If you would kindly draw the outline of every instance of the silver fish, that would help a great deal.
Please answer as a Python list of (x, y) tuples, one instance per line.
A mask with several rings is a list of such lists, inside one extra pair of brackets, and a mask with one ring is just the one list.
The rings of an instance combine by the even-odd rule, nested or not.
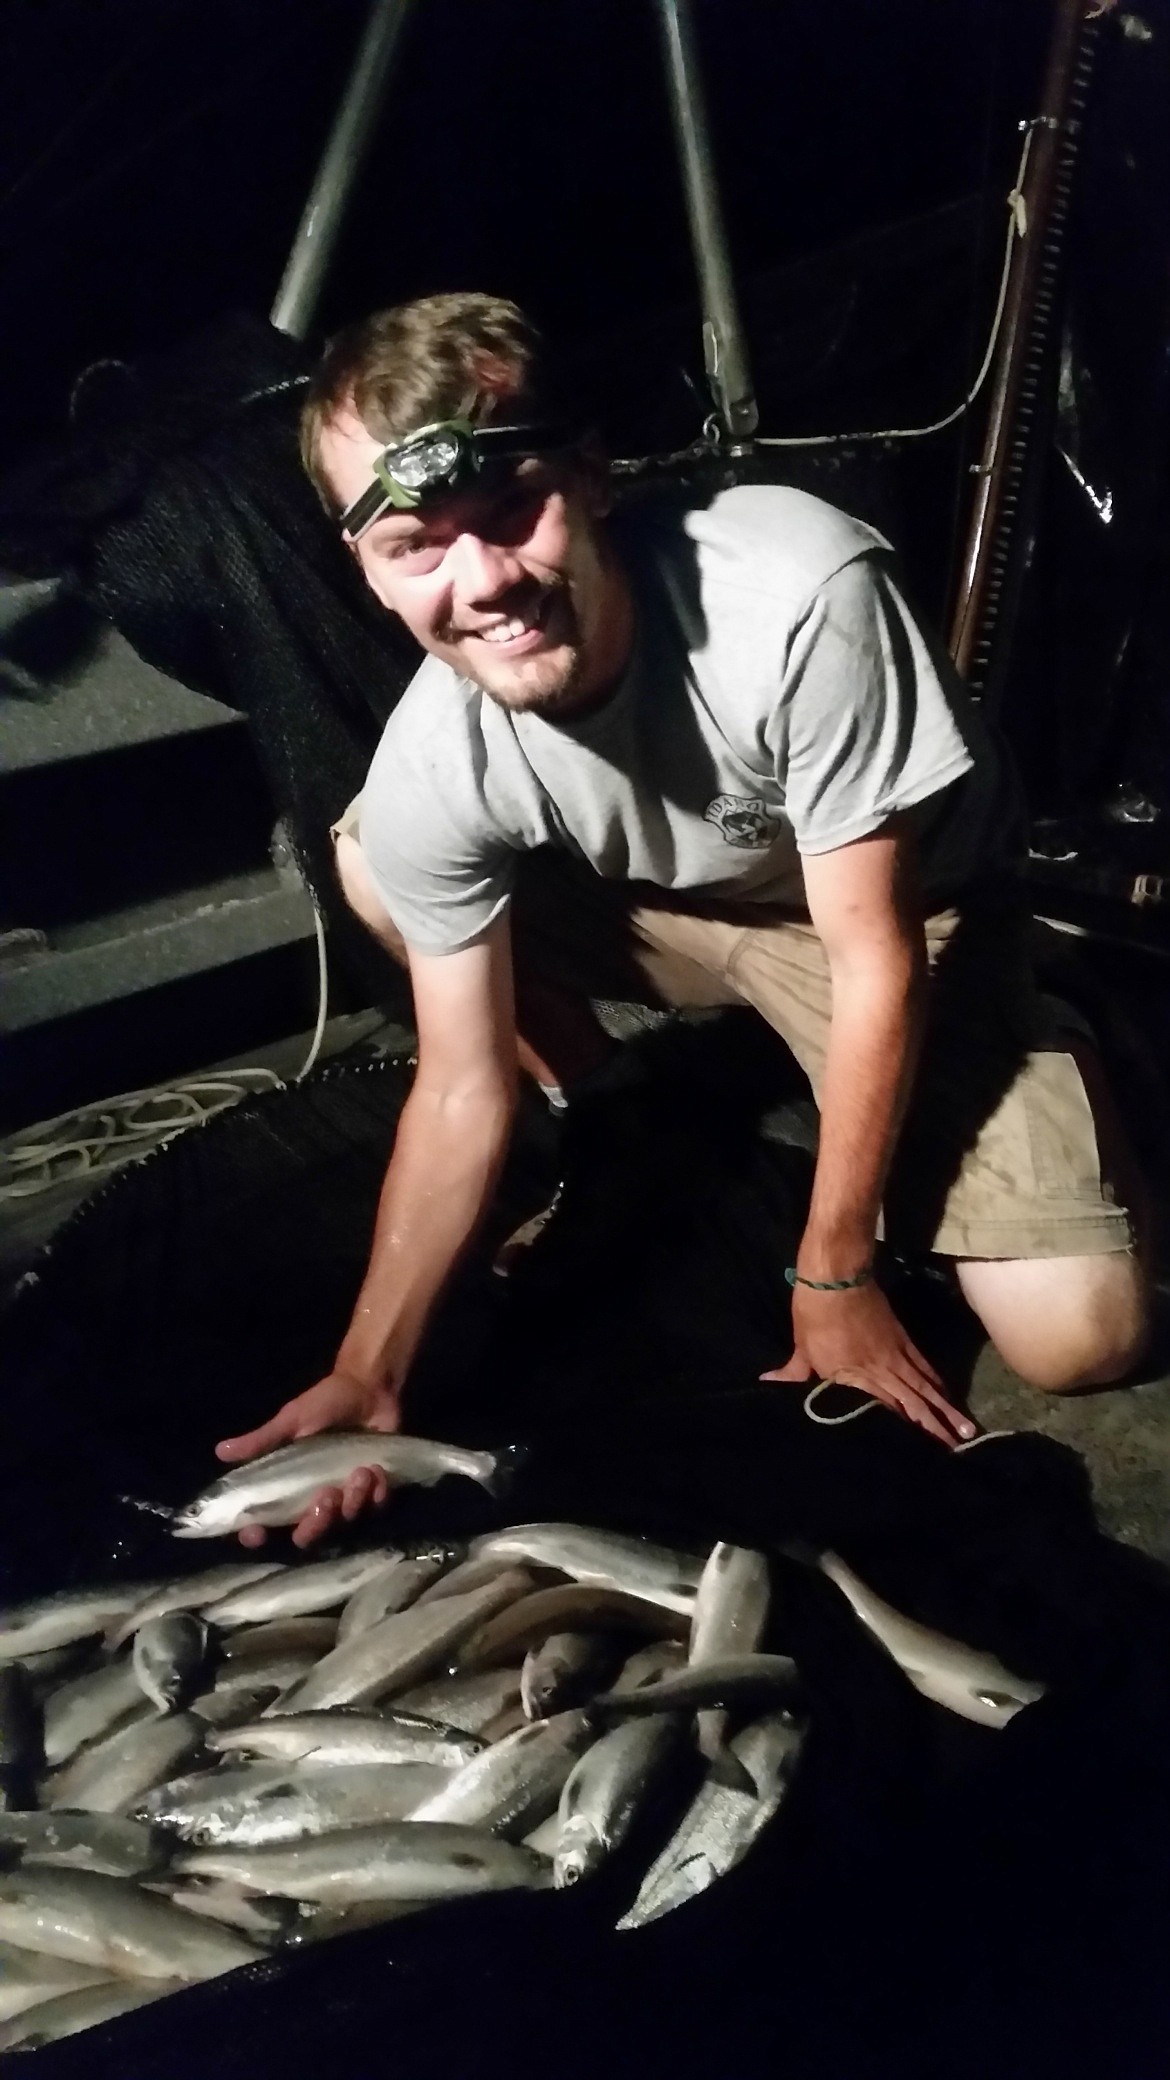
[(279, 1694), (281, 1686), (269, 1683), (253, 1688), (242, 1685), (208, 1692), (192, 1700), (189, 1709), (210, 1728), (220, 1729), (246, 1723), (256, 1718)]
[(417, 1600), (421, 1603), (441, 1600), (451, 1595), (462, 1594), (482, 1586), (516, 1563), (509, 1559), (492, 1556), (466, 1559), (440, 1575), (424, 1588)]
[(122, 1816), (65, 1811), (0, 1814), (0, 1856), (7, 1850), (18, 1852), (23, 1862), (96, 1871), (110, 1876), (139, 1877), (162, 1869), (169, 1855), (168, 1846), (145, 1827)]
[(797, 1666), (787, 1655), (750, 1654), (687, 1668), (632, 1690), (612, 1690), (593, 1699), (593, 1709), (608, 1717), (643, 1715), (657, 1711), (695, 1711), (720, 1704), (745, 1710), (779, 1697), (790, 1701), (800, 1694)]
[(996, 1728), (1004, 1727), (1016, 1713), (1045, 1694), (1045, 1685), (1011, 1672), (996, 1656), (956, 1641), (900, 1613), (874, 1593), (835, 1553), (825, 1552), (819, 1559), (820, 1568), (843, 1592), (862, 1624), (887, 1651), (922, 1695), (977, 1723)]
[(620, 1673), (612, 1686), (612, 1694), (618, 1696), (656, 1681), (666, 1675), (680, 1673), (686, 1662), (685, 1649), (678, 1641), (668, 1640), (653, 1642), (635, 1651), (624, 1663)]
[(182, 1713), (163, 1718), (153, 1717), (120, 1730), (79, 1754), (50, 1781), (48, 1803), (51, 1807), (98, 1813), (115, 1813), (170, 1776), (201, 1749), (205, 1726), (194, 1714)]
[(178, 1610), (201, 1610), (233, 1591), (255, 1583), (264, 1577), (284, 1571), (285, 1563), (276, 1560), (228, 1563), (166, 1583), (110, 1628), (106, 1636), (107, 1649), (113, 1651), (148, 1620)]
[(616, 1659), (612, 1641), (599, 1634), (568, 1631), (549, 1635), (540, 1646), (529, 1649), (521, 1672), (521, 1702), (527, 1719), (540, 1719), (580, 1702), (584, 1696), (597, 1689)]
[(410, 1817), (417, 1822), (443, 1822), (479, 1827), (506, 1834), (520, 1834), (539, 1823), (555, 1806), (577, 1755), (595, 1739), (595, 1728), (587, 1711), (578, 1710), (524, 1725), (465, 1766), (413, 1810)]
[(481, 1752), (482, 1741), (421, 1718), (399, 1714), (375, 1715), (339, 1710), (273, 1716), (207, 1735), (207, 1746), (223, 1755), (239, 1752), (288, 1761), (308, 1761), (316, 1768), (341, 1765), (426, 1763), (445, 1770), (457, 1770)]
[(781, 1804), (799, 1756), (804, 1727), (785, 1713), (776, 1713), (744, 1730), (729, 1746), (754, 1786), (748, 1793), (721, 1782), (712, 1768), (669, 1842), (648, 1870), (632, 1906), (617, 1923), (618, 1929), (638, 1928), (694, 1898), (740, 1862)]
[(0, 2023), (8, 2022), (28, 2009), (62, 1994), (106, 1982), (106, 1975), (89, 1967), (15, 1947), (6, 1942), (0, 1942)]
[(418, 1437), (366, 1431), (328, 1431), (283, 1447), (235, 1468), (215, 1482), (175, 1518), (171, 1528), (177, 1537), (206, 1537), (233, 1534), (247, 1525), (277, 1526), (295, 1523), (321, 1486), (342, 1484), (359, 1466), (381, 1467), (395, 1484), (432, 1485), (447, 1475), (460, 1475), (477, 1482), (491, 1494), (508, 1462), (504, 1454), (474, 1451)]
[(181, 1980), (172, 1984), (103, 1976), (98, 1983), (47, 1999), (0, 2030), (0, 2052), (15, 2050), (30, 2051), (101, 2024), (181, 1988)]
[(534, 1852), (546, 1858), (551, 1862), (554, 1856), (559, 1838), (560, 1828), (558, 1813), (555, 1809), (522, 1837), (523, 1843)]
[(267, 1688), (282, 1693), (301, 1681), (318, 1663), (318, 1656), (312, 1652), (296, 1651), (268, 1657), (243, 1657), (224, 1660), (216, 1672), (213, 1688), (214, 1693), (221, 1697), (234, 1693), (245, 1695)]
[(481, 1830), (453, 1825), (422, 1826), (407, 1821), (349, 1829), (288, 1849), (193, 1851), (178, 1858), (178, 1870), (199, 1877), (218, 1877), (252, 1890), (343, 1907), (369, 1900), (423, 1901), (466, 1897), (499, 1890), (544, 1888), (548, 1883), (548, 1863), (528, 1850), (499, 1840)]
[(270, 1708), (271, 1714), (323, 1709), (338, 1705), (369, 1703), (408, 1686), (430, 1669), (492, 1612), (502, 1607), (515, 1592), (515, 1585), (509, 1576), (502, 1576), (478, 1590), (425, 1608), (413, 1606), (352, 1637), (322, 1660)]
[(661, 1605), (625, 1592), (592, 1584), (571, 1582), (526, 1594), (485, 1622), (461, 1647), (456, 1661), (462, 1671), (511, 1664), (555, 1632), (575, 1631), (617, 1634), (656, 1639), (674, 1634), (685, 1635), (689, 1627), (682, 1614), (665, 1610)]
[(247, 1660), (263, 1660), (304, 1654), (316, 1657), (332, 1650), (337, 1641), (337, 1622), (331, 1615), (315, 1614), (270, 1620), (260, 1624), (240, 1627), (223, 1636), (220, 1644), (223, 1663), (232, 1664)]
[(176, 1709), (196, 1690), (208, 1655), (209, 1628), (206, 1621), (188, 1611), (176, 1611), (146, 1619), (135, 1631), (132, 1655), (132, 1669), (143, 1694), (164, 1713)]
[[(243, 1585), (206, 1607), (205, 1614), (215, 1626), (224, 1628), (313, 1615), (337, 1609), (398, 1556), (393, 1548), (377, 1548), (335, 1558), (286, 1567), (262, 1581)], [(250, 1463), (255, 1467), (268, 1463), (262, 1460)]]
[(109, 1664), (62, 1685), (46, 1700), (44, 1718), (45, 1761), (51, 1766), (61, 1765), (88, 1742), (93, 1741), (114, 1730), (132, 1712), (140, 1715), (144, 1698), (129, 1660)]
[(42, 1707), (28, 1672), (20, 1662), (0, 1665), (0, 1802), (28, 1805), (33, 1781), (42, 1764), (44, 1728)]
[[(701, 1575), (692, 1621), (687, 1660), (693, 1668), (757, 1650), (766, 1628), (770, 1601), (770, 1573), (764, 1556), (757, 1551), (721, 1541), (713, 1547)], [(697, 1717), (699, 1752), (712, 1763), (726, 1753), (727, 1714), (723, 1709), (701, 1710)]]
[(177, 1881), (166, 1881), (165, 1892), (175, 1906), (187, 1912), (206, 1916), (240, 1930), (257, 1943), (274, 1947), (282, 1943), (296, 1925), (299, 1913), (294, 1903), (274, 1896), (270, 1899), (249, 1895), (240, 1888), (214, 1882)]
[(496, 1557), (527, 1561), (559, 1571), (580, 1582), (620, 1590), (687, 1616), (691, 1614), (702, 1565), (693, 1555), (661, 1547), (648, 1540), (616, 1534), (576, 1524), (538, 1523), (510, 1527), (472, 1540), (471, 1557)]
[(285, 1948), (299, 1949), (333, 1937), (411, 1916), (428, 1908), (429, 1900), (394, 1900), (380, 1899), (334, 1908), (307, 1902), (300, 1902), (296, 1920), (291, 1925), (285, 1940)]
[(554, 1856), (554, 1884), (560, 1889), (590, 1875), (626, 1838), (638, 1810), (652, 1789), (654, 1781), (678, 1748), (682, 1721), (679, 1715), (662, 1714), (648, 1719), (631, 1719), (611, 1729), (579, 1758), (561, 1791)]
[(85, 1639), (62, 1646), (23, 1656), (20, 1663), (26, 1670), (39, 1696), (44, 1700), (55, 1688), (94, 1666), (95, 1642), (91, 1639)]
[(110, 1624), (144, 1601), (157, 1584), (139, 1584), (82, 1590), (74, 1588), (28, 1602), (0, 1613), (0, 1664), (82, 1640), (103, 1632)]
[(394, 1711), (431, 1719), (448, 1727), (478, 1735), (503, 1711), (519, 1702), (521, 1670), (514, 1667), (430, 1681), (402, 1693), (394, 1699)]
[(430, 1765), (356, 1765), (336, 1771), (276, 1763), (257, 1763), (165, 1785), (135, 1804), (134, 1816), (192, 1847), (247, 1848), (300, 1842), (344, 1828), (406, 1818), (450, 1776)]
[(0, 1876), (0, 1938), (65, 1959), (138, 1978), (196, 1981), (252, 1961), (262, 1953), (240, 1935), (183, 1912), (126, 1880), (92, 1873), (27, 1867)]
[(342, 1612), (338, 1630), (338, 1642), (343, 1642), (412, 1604), (442, 1574), (448, 1563), (450, 1549), (438, 1548), (432, 1551), (413, 1554), (398, 1554), (351, 1596)]

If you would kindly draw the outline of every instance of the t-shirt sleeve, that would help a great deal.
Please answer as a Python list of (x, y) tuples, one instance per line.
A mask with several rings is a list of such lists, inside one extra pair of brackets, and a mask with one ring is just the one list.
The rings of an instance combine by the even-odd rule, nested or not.
[(458, 951), (480, 939), (509, 905), (517, 856), (511, 845), (492, 828), (475, 785), (475, 773), (453, 757), (450, 741), (440, 754), (436, 740), (421, 744), (394, 730), (392, 717), (372, 764), (361, 798), (359, 832), (361, 847), (374, 884), (408, 947), (423, 953), (442, 954)]
[(975, 764), (964, 724), (964, 693), (944, 654), (928, 640), (902, 597), (888, 558), (879, 553), (855, 558), (819, 587), (799, 623), (789, 647), (779, 713), (782, 723), (778, 751), (786, 793), (786, 808), (801, 854), (821, 854), (871, 834), (896, 812), (913, 807), (949, 786)]

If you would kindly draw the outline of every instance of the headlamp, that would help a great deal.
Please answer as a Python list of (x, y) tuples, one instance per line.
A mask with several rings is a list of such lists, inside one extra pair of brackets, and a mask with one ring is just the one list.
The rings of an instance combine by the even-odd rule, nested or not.
[(435, 498), (461, 491), (495, 469), (566, 445), (566, 429), (544, 422), (474, 426), (468, 419), (458, 418), (429, 424), (389, 444), (373, 464), (374, 481), (340, 516), (344, 538), (354, 543), (389, 511), (414, 511)]

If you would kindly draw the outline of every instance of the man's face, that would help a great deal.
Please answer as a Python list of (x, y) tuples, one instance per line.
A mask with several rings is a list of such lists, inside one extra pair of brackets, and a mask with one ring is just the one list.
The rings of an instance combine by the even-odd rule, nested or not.
[[(620, 677), (630, 645), (631, 617), (628, 588), (596, 522), (605, 507), (599, 484), (593, 487), (585, 475), (532, 457), (502, 483), (453, 494), (417, 512), (390, 512), (352, 545), (371, 590), (404, 622), (419, 643), (508, 709), (564, 716), (593, 701)], [(344, 409), (326, 426), (320, 440), (320, 460), (343, 509), (367, 489), (385, 443), (370, 435), (352, 410)]]

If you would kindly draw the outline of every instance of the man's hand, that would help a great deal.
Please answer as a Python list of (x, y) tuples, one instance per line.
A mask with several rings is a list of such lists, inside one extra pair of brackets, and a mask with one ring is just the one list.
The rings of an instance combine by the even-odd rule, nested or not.
[(948, 1445), (975, 1436), (975, 1425), (948, 1402), (937, 1374), (908, 1337), (878, 1286), (871, 1283), (843, 1292), (823, 1292), (799, 1285), (794, 1289), (792, 1311), (794, 1353), (786, 1365), (761, 1375), (764, 1380), (805, 1383), (812, 1378), (853, 1386), (879, 1400)]
[[(230, 1464), (241, 1463), (286, 1444), (335, 1428), (395, 1432), (401, 1427), (401, 1413), (397, 1393), (337, 1370), (284, 1405), (269, 1421), (249, 1433), (221, 1441), (216, 1447), (216, 1456)], [(388, 1480), (382, 1468), (358, 1467), (350, 1474), (343, 1487), (324, 1487), (319, 1490), (293, 1530), (293, 1543), (303, 1548), (318, 1540), (339, 1518), (350, 1522), (367, 1506), (381, 1507), (388, 1497)], [(263, 1544), (268, 1534), (262, 1526), (247, 1526), (239, 1534), (241, 1544), (254, 1548)]]

